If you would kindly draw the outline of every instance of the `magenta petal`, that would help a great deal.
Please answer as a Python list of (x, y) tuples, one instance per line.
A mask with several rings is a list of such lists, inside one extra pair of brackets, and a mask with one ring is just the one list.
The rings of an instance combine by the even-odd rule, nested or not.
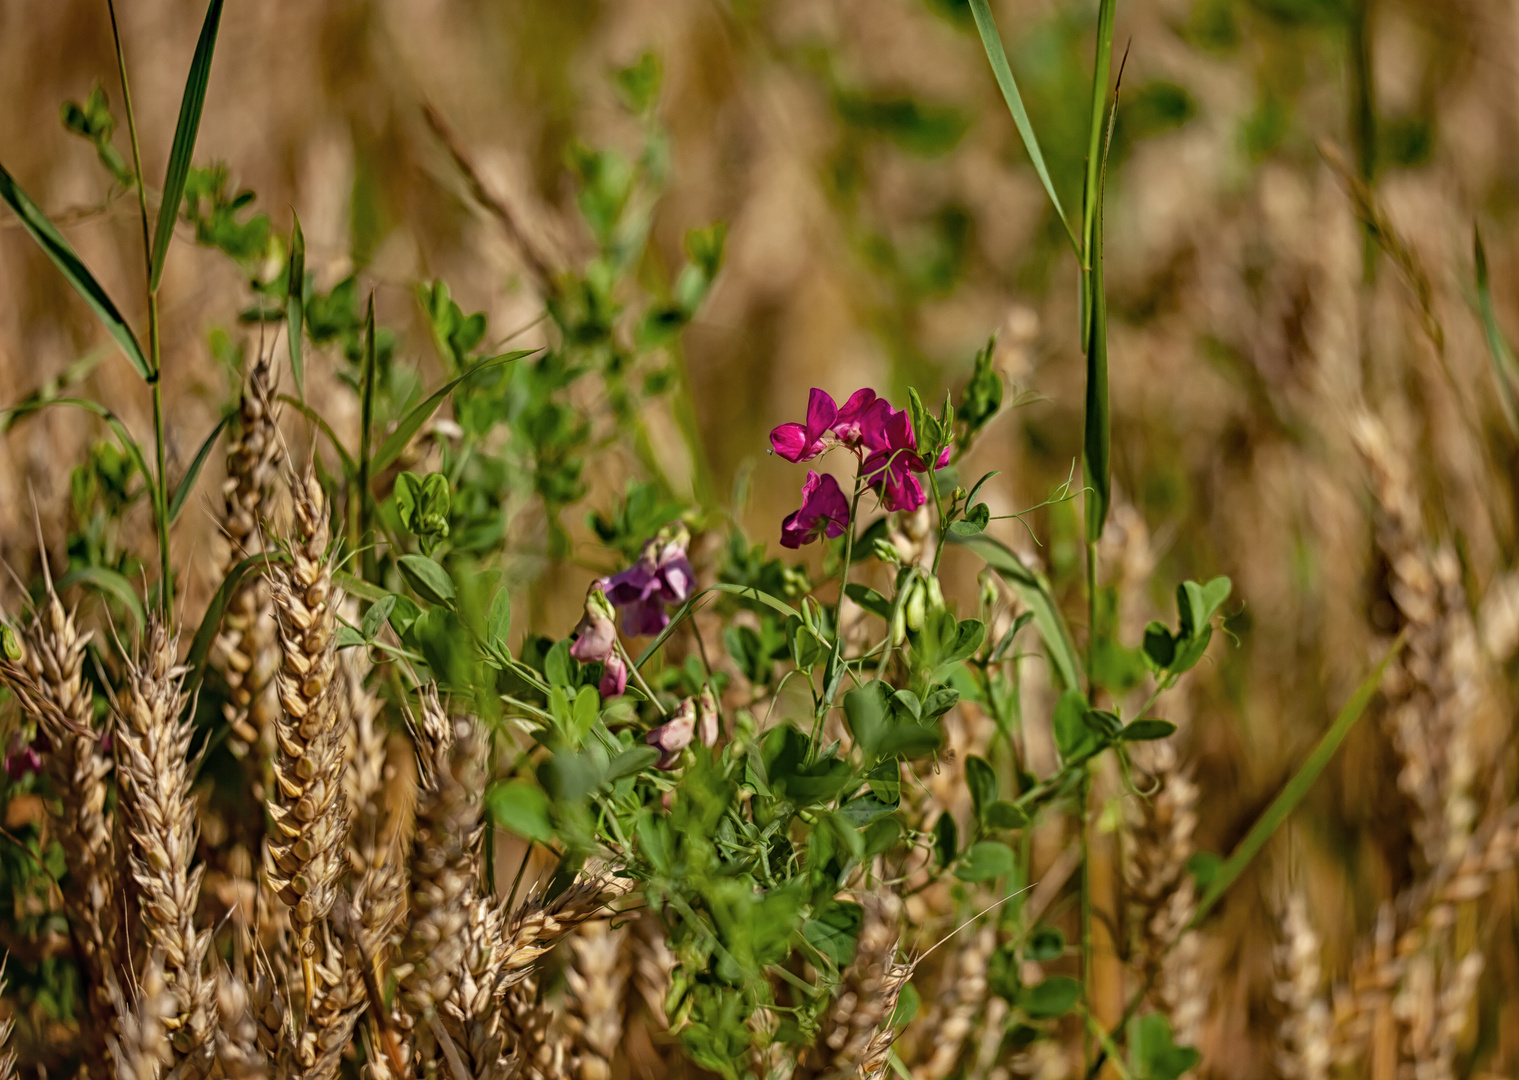
[(810, 540), (808, 528), (798, 522), (802, 511), (798, 510), (787, 516), (783, 521), (781, 539), (782, 546), (794, 549), (800, 548)]
[(812, 388), (809, 395), (806, 426), (806, 434), (809, 444), (820, 440), (822, 436), (833, 424), (838, 415), (838, 408), (833, 398), (822, 389)]
[(794, 463), (798, 463), (816, 456), (817, 450), (812, 448), (805, 428), (800, 424), (792, 422), (780, 425), (772, 430), (770, 438), (774, 452), (781, 457)]

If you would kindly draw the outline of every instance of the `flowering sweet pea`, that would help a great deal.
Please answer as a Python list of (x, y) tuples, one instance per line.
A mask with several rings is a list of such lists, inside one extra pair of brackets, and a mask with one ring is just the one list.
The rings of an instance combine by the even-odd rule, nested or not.
[(695, 736), (697, 723), (697, 713), (695, 701), (689, 697), (680, 703), (674, 716), (663, 724), (650, 731), (646, 737), (646, 742), (660, 751), (661, 755), (655, 766), (663, 770), (672, 769), (683, 751), (690, 746)]
[[(917, 451), (916, 437), (906, 410), (892, 410), (888, 404), (880, 423), (867, 424), (864, 430), (864, 444), (870, 453), (861, 466), (861, 473), (871, 487), (881, 493), (882, 503), (887, 510), (913, 512), (926, 502), (926, 494), (914, 473), (926, 473), (929, 469)], [(943, 468), (949, 458), (949, 447), (945, 446), (934, 466), (935, 470)]]
[(826, 534), (830, 538), (841, 536), (849, 525), (849, 503), (833, 476), (809, 470), (807, 479), (802, 490), (802, 506), (785, 519), (782, 526), (781, 544), (786, 547), (798, 548)]
[(633, 566), (599, 582), (611, 604), (622, 612), (624, 632), (632, 636), (657, 635), (670, 621), (665, 607), (682, 605), (691, 596), (695, 583), (695, 574), (686, 555), (691, 536), (683, 523), (676, 522), (661, 529), (657, 535), (646, 543)]
[(598, 687), (604, 699), (619, 696), (625, 691), (628, 674), (627, 666), (616, 647), (616, 631), (612, 620), (614, 611), (599, 582), (593, 582), (587, 594), (583, 615), (575, 630), (577, 636), (569, 651), (573, 658), (583, 663), (602, 662), (604, 674)]
[(880, 424), (890, 406), (870, 388), (858, 389), (841, 409), (829, 394), (819, 388), (811, 388), (806, 423), (786, 423), (773, 428), (770, 438), (774, 452), (787, 460), (798, 463), (812, 460), (832, 445), (841, 445), (857, 450), (865, 440), (865, 430)]

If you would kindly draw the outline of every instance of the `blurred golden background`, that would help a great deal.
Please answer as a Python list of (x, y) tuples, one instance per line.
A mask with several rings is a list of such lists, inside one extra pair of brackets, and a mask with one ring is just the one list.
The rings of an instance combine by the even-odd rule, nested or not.
[[(1456, 772), (1468, 820), (1490, 825), (1514, 797), (1514, 654), (1519, 642), (1519, 576), (1514, 572), (1516, 431), (1504, 416), (1476, 305), (1472, 227), (1483, 229), (1500, 324), (1519, 330), (1519, 251), (1513, 236), (1519, 181), (1519, 9), (1494, 0), (1120, 0), (1115, 41), (1126, 52), (1106, 215), (1116, 512), (1104, 550), (1104, 583), (1124, 585), (1118, 616), (1131, 644), (1183, 577), (1232, 577), (1229, 629), (1196, 677), (1161, 702), (1199, 785), (1196, 848), (1227, 853), (1415, 609), (1419, 567), (1434, 567), (1433, 604), (1470, 631), (1431, 653), (1454, 689), (1428, 746), (1433, 771)], [(663, 61), (670, 186), (655, 212), (655, 250), (676, 267), (687, 228), (728, 222), (726, 267), (683, 347), (705, 461), (671, 463), (722, 501), (747, 488), (741, 519), (756, 538), (774, 540), (796, 478), (765, 458), (769, 427), (801, 415), (810, 385), (842, 397), (863, 384), (898, 398), (913, 384), (929, 399), (963, 383), (976, 350), (994, 331), (1012, 408), (976, 447), (962, 475), (1001, 470), (988, 489), (994, 515), (1041, 503), (1080, 461), (1084, 369), (1076, 336), (1076, 272), (960, 0), (267, 0), (227, 5), (196, 161), (223, 160), (283, 232), (297, 210), (320, 289), (356, 270), (403, 341), (398, 355), (435, 379), (440, 368), (413, 288), (446, 279), (464, 310), (488, 313), (492, 337), (536, 344), (538, 306), (515, 245), (479, 207), (422, 114), (430, 103), (455, 127), (488, 184), (554, 258), (584, 250), (563, 157), (573, 139), (636, 150), (638, 136), (608, 87), (607, 72), (651, 50)], [(1379, 910), (1426, 871), (1413, 822), (1420, 789), (1399, 759), (1396, 685), (1209, 927), (1199, 963), (1209, 1002), (1201, 1033), (1205, 1075), (1247, 1077), (1277, 1072), (1273, 947), (1288, 894), (1300, 892), (1323, 946), (1323, 979), (1343, 983), (1373, 943)], [(0, 156), (139, 325), (142, 270), (134, 198), (108, 192), (93, 150), (58, 123), (60, 105), (101, 83), (121, 115), (106, 8), (94, 0), (0, 0)], [(246, 292), (226, 258), (184, 243), (162, 293), (171, 473), (184, 469), (234, 385), (212, 340), (257, 341), (237, 320)], [(1005, 0), (993, 6), (1063, 200), (1078, 203), (1096, 3)], [(108, 339), (9, 216), (0, 225), (0, 405), (17, 401)], [(1519, 928), (1511, 870), (1477, 903), (1458, 908), (1456, 937), (1487, 959), (1451, 1071), (1513, 1076), (1519, 1061)], [(36, 569), (32, 492), (47, 536), (63, 536), (68, 470), (101, 434), (77, 416), (54, 412), (15, 425), (0, 443), (0, 547), (23, 577)], [(197, 0), (140, 0), (120, 6), (147, 173), (160, 173), (203, 7)], [(1081, 575), (1078, 511), (1067, 503), (997, 527), (1069, 591)], [(140, 432), (151, 430), (148, 392), (119, 355), (108, 353), (83, 384)], [(569, 626), (587, 574), (565, 570), (539, 597), (548, 622)], [(179, 566), (215, 543), (210, 515), (189, 513), (174, 542)], [(591, 476), (586, 508), (609, 507), (623, 478)], [(346, 395), (322, 401), (340, 432), (358, 421)], [(192, 607), (213, 582), (189, 580)], [(1035, 686), (1025, 715), (1048, 711)]]

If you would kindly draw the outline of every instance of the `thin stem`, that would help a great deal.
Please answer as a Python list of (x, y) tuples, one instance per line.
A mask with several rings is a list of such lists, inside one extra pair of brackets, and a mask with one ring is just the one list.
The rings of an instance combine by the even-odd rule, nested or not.
[(842, 615), (852, 558), (857, 519), (857, 510), (863, 487), (862, 477), (857, 473), (850, 505), (849, 520), (845, 532), (845, 543), (838, 597), (834, 609), (833, 626), (835, 638), (835, 649), (828, 668), (829, 672), (825, 687), (825, 709), (831, 705), (837, 686), (842, 680), (834, 677), (843, 658)]
[(1087, 543), (1087, 569), (1088, 630), (1087, 653), (1088, 699), (1094, 704), (1095, 685), (1094, 664), (1098, 630), (1097, 623), (1098, 598), (1097, 587), (1097, 559), (1098, 555), (1096, 541)]
[(161, 569), (160, 604), (166, 623), (173, 624), (173, 589), (168, 530), (168, 509), (169, 503), (162, 404), (160, 332), (156, 291), (153, 287), (152, 244), (140, 145), (114, 0), (107, 0), (135, 174), (142, 232), (148, 315), (150, 382), (152, 386), (156, 468), (156, 489), (154, 493), (154, 512)]
[[(1080, 924), (1082, 980), (1082, 1000), (1090, 1012), (1092, 998), (1093, 966), (1092, 928), (1093, 912), (1091, 881), (1089, 810), (1091, 775), (1089, 769), (1084, 766), (1084, 773), (1080, 788), (1081, 828), (1080, 840), (1081, 850), (1081, 869)], [(1084, 1032), (1083, 1041), (1084, 1061), (1089, 1069), (1092, 1059), (1092, 1042), (1089, 1033)]]
[(639, 669), (627, 652), (619, 639), (613, 643), (625, 663), (633, 679), (640, 689), (655, 706), (661, 716), (667, 715), (667, 711), (646, 682)]

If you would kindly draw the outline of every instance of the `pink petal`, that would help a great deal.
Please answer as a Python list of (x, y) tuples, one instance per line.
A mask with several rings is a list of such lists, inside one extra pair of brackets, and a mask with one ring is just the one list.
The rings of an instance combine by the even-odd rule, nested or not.
[(769, 435), (775, 453), (783, 458), (794, 463), (809, 460), (817, 455), (817, 449), (813, 449), (805, 428), (800, 424), (792, 422), (776, 426)]
[(809, 443), (819, 441), (822, 436), (833, 424), (838, 414), (838, 408), (833, 398), (821, 389), (814, 388), (810, 391), (805, 432)]

